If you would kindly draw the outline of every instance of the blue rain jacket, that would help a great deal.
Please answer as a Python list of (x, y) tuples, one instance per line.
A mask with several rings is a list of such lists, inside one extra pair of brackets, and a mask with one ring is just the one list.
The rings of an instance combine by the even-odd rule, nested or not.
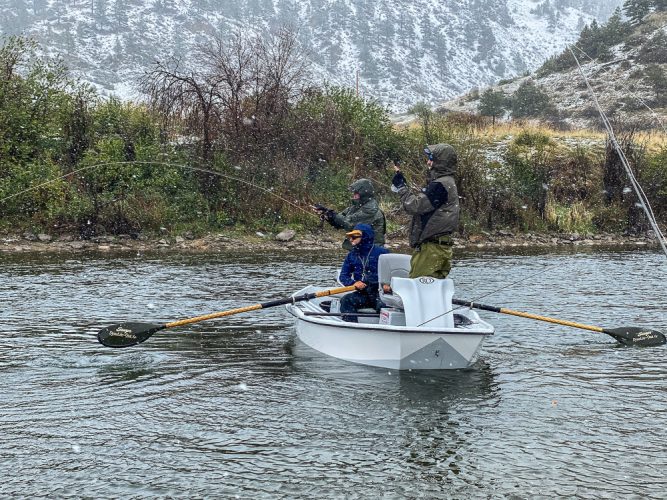
[(341, 283), (345, 286), (353, 285), (356, 281), (362, 281), (370, 286), (375, 286), (379, 283), (378, 272), (378, 266), (379, 256), (383, 254), (390, 253), (385, 247), (374, 246), (374, 232), (372, 227), (367, 224), (358, 224), (353, 227), (362, 232), (362, 241), (351, 249), (342, 265), (339, 277)]

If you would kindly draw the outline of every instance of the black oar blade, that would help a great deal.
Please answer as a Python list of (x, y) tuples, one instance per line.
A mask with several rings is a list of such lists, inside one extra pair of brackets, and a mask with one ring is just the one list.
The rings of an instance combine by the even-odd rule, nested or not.
[(156, 332), (164, 328), (165, 325), (152, 324), (148, 323), (130, 323), (129, 322), (109, 326), (99, 331), (97, 336), (100, 343), (108, 347), (119, 348), (132, 346), (145, 341)]
[(632, 327), (620, 327), (622, 328), (610, 329), (604, 329), (604, 332), (612, 336), (624, 345), (629, 346), (645, 347), (662, 345), (667, 342), (665, 335), (659, 331), (646, 328)]

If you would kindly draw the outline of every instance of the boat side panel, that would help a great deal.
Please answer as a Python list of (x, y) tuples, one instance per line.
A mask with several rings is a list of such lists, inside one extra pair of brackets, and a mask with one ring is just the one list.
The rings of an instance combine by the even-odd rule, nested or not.
[(311, 347), (328, 355), (353, 362), (392, 369), (454, 369), (465, 368), (472, 363), (485, 335), (471, 333), (467, 334), (442, 334), (410, 332), (401, 334), (394, 331), (345, 328), (339, 326), (308, 322), (298, 318), (297, 323), (297, 334), (302, 341)]
[(376, 332), (372, 334), (354, 329), (311, 323), (297, 319), (297, 335), (307, 345), (323, 353), (337, 358), (364, 364), (371, 364), (366, 361), (372, 359), (384, 360), (379, 364), (372, 365), (388, 368), (398, 369), (400, 364), (400, 342), (398, 337), (386, 332)]

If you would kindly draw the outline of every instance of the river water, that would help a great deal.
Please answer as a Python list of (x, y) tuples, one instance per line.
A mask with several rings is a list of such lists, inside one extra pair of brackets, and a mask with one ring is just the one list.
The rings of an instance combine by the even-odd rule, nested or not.
[[(266, 309), (158, 333), (140, 346), (116, 350), (98, 345), (94, 334), (103, 326), (127, 320), (165, 322), (284, 297), (307, 284), (330, 285), (343, 254), (310, 253), (286, 254), (3, 256), (0, 262), (0, 296), (4, 314), (0, 329), (0, 497), (39, 497), (133, 498), (154, 497), (281, 498), (551, 498), (559, 496), (587, 498), (666, 498), (667, 347), (622, 348), (606, 335), (481, 311), (481, 316), (496, 326), (496, 334), (486, 341), (474, 369), (451, 372), (399, 372), (355, 365), (325, 356), (296, 341), (291, 320), (283, 308)], [(457, 284), (457, 297), (604, 327), (646, 326), (667, 331), (665, 256), (652, 251), (573, 250), (530, 254), (471, 253), (458, 255), (452, 276)]]

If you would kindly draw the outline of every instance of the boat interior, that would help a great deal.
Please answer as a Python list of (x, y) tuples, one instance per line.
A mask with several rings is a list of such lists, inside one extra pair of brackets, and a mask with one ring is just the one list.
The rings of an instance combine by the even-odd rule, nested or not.
[[(466, 308), (456, 308), (452, 306), (452, 298), (454, 294), (454, 282), (450, 279), (436, 279), (428, 277), (409, 279), (410, 263), (410, 254), (382, 254), (379, 259), (379, 296), (383, 306), (378, 310), (369, 308), (361, 309), (357, 312), (358, 323), (429, 328), (475, 328), (481, 321), (476, 312)], [(299, 304), (305, 315), (320, 318), (327, 321), (339, 322), (344, 321), (340, 312), (340, 297), (326, 297)], [(383, 285), (389, 285), (391, 290), (385, 290)]]

